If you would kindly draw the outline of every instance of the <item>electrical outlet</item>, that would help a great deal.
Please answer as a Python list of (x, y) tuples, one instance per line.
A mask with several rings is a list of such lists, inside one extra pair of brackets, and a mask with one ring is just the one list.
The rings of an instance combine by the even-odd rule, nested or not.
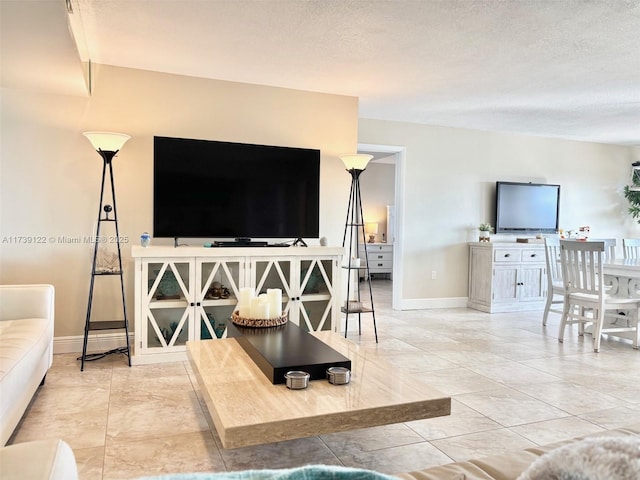
[(437, 278), (437, 271), (435, 270), (434, 269), (431, 273), (431, 279), (434, 280)]

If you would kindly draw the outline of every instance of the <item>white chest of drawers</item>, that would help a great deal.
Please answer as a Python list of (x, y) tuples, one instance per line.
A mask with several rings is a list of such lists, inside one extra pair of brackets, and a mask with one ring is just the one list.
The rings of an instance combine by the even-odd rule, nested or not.
[[(373, 275), (378, 274), (383, 274), (391, 276), (393, 271), (393, 244), (383, 243), (368, 243), (359, 245), (358, 256), (363, 264), (368, 260), (369, 273)], [(366, 275), (366, 270), (361, 270), (361, 275)]]

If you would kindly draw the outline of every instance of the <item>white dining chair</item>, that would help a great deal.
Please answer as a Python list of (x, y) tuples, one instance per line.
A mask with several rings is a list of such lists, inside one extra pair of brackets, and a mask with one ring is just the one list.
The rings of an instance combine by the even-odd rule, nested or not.
[[(635, 259), (640, 259), (640, 239), (632, 238), (623, 238), (622, 242), (623, 248), (623, 258), (632, 260)], [(640, 282), (634, 279), (634, 280), (629, 282), (627, 286), (628, 291), (633, 292), (635, 295), (640, 297)]]
[(616, 252), (617, 240), (614, 238), (589, 238), (588, 241), (603, 242), (604, 244), (603, 261), (608, 262), (612, 260), (615, 260), (616, 256)]
[[(630, 331), (634, 332), (633, 339), (633, 348), (638, 348), (638, 312), (640, 305), (640, 298), (618, 298), (606, 294), (602, 268), (605, 255), (605, 241), (591, 241), (585, 242), (566, 240), (560, 240), (560, 252), (564, 290), (564, 306), (559, 331), (558, 340), (562, 343), (564, 339), (564, 334), (567, 324), (579, 324), (579, 335), (583, 335), (585, 324), (592, 324), (593, 346), (595, 352), (599, 352), (602, 333), (612, 333)], [(609, 325), (605, 326), (605, 318), (610, 319), (617, 319), (621, 318), (625, 320), (625, 326)], [(625, 311), (625, 315), (618, 315), (620, 311)]]
[(633, 259), (640, 258), (640, 239), (630, 238), (623, 238), (622, 242), (623, 246), (623, 259)]
[(543, 319), (543, 326), (547, 325), (548, 316), (550, 312), (562, 314), (563, 312), (562, 308), (553, 308), (554, 305), (560, 305), (564, 303), (564, 287), (562, 277), (562, 269), (560, 261), (560, 240), (556, 237), (545, 237), (545, 253), (547, 276), (547, 298), (544, 310)]

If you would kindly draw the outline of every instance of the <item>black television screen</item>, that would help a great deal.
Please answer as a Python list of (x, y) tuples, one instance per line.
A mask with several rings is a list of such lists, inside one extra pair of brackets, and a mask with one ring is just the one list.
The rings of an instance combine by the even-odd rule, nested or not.
[(497, 181), (496, 186), (496, 233), (557, 233), (559, 224), (559, 213), (560, 185), (508, 182)]
[(319, 226), (320, 150), (311, 149), (165, 137), (155, 136), (154, 142), (153, 235), (159, 237), (221, 238), (226, 239), (249, 238), (319, 238)]

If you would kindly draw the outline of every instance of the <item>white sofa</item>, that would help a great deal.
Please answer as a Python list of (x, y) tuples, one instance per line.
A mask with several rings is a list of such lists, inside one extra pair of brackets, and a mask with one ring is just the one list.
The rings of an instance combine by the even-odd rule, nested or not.
[[(550, 444), (513, 451), (508, 451), (501, 454), (455, 462), (397, 475), (398, 480), (528, 480), (579, 479), (638, 480), (640, 467), (640, 423), (629, 426), (613, 429)], [(632, 441), (632, 456), (626, 456), (623, 451), (613, 452), (606, 445), (612, 439)], [(592, 469), (587, 460), (596, 458), (599, 469)], [(592, 450), (585, 442), (598, 442)], [(586, 462), (572, 463), (577, 458)], [(610, 464), (606, 466), (605, 457)]]
[(50, 285), (0, 285), (0, 446), (5, 445), (21, 419), (38, 387), (42, 384), (53, 359), (54, 307), (54, 287)]
[(72, 450), (66, 442), (56, 439), (49, 439), (15, 444), (0, 448), (0, 478), (7, 480), (78, 480), (78, 471), (76, 461)]

